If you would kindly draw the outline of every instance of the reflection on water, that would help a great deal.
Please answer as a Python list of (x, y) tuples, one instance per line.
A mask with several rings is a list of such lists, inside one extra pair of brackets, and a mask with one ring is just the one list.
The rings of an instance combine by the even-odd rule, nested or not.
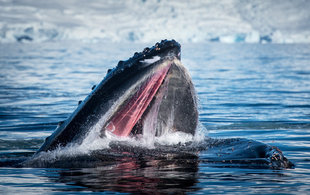
[[(185, 160), (171, 157), (171, 159), (155, 159), (135, 158), (131, 158), (122, 158), (117, 161), (111, 162), (105, 165), (103, 164), (95, 168), (71, 169), (61, 169), (56, 171), (56, 174), (50, 174), (49, 179), (56, 183), (65, 183), (69, 185), (76, 185), (84, 188), (80, 190), (93, 191), (112, 191), (125, 192), (148, 193), (152, 194), (157, 193), (173, 193), (199, 190), (194, 187), (197, 182), (198, 161), (197, 158)], [(65, 187), (64, 191), (68, 191)]]
[[(60, 191), (102, 191), (148, 193), (181, 193), (185, 192), (206, 193), (309, 193), (310, 189), (309, 161), (310, 157), (310, 110), (309, 45), (255, 45), (192, 44), (183, 46), (182, 55), (183, 64), (189, 69), (199, 97), (200, 107), (200, 121), (208, 130), (208, 135), (219, 142), (210, 141), (196, 147), (180, 147), (185, 151), (158, 150), (124, 150), (119, 153), (106, 150), (98, 151), (86, 156), (80, 155), (73, 158), (55, 159), (50, 165), (43, 161), (50, 168), (0, 168), (0, 192), (8, 194), (22, 191), (26, 193), (48, 193)], [(119, 59), (126, 59), (136, 51), (140, 50), (146, 45), (118, 45), (106, 43), (94, 44), (65, 43), (61, 45), (54, 43), (43, 43), (39, 44), (0, 44), (0, 162), (2, 166), (17, 165), (31, 156), (39, 148), (46, 136), (50, 135), (58, 123), (68, 117), (77, 106), (79, 100), (84, 99), (93, 85), (98, 83), (105, 75), (107, 69), (114, 67)], [(296, 165), (294, 169), (269, 170), (273, 153), (267, 152), (277, 150), (265, 144), (277, 147), (283, 151), (284, 155)], [(247, 149), (249, 139), (259, 141)], [(229, 139), (237, 136), (245, 139)]]

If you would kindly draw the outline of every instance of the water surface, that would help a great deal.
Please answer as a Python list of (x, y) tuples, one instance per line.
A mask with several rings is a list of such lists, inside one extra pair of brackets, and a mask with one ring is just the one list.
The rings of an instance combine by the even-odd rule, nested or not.
[[(295, 164), (295, 169), (275, 169), (246, 166), (237, 163), (209, 162), (210, 156), (217, 154), (209, 150), (193, 155), (173, 153), (165, 156), (165, 152), (155, 150), (150, 156), (130, 156), (105, 161), (98, 166), (81, 168), (16, 168), (9, 166), (13, 161), (20, 162), (30, 157), (40, 146), (46, 137), (52, 133), (59, 121), (65, 120), (76, 108), (79, 100), (83, 100), (91, 90), (92, 86), (100, 82), (105, 75), (108, 68), (114, 67), (120, 59), (127, 59), (136, 51), (140, 51), (147, 45), (135, 44), (89, 43), (57, 42), (59, 43), (0, 44), (0, 161), (4, 167), (0, 169), (0, 193), (44, 193), (90, 191), (118, 192), (171, 193), (183, 192), (194, 193), (285, 193), (309, 193), (310, 189), (310, 78), (310, 46), (305, 44), (289, 45), (265, 44), (188, 44), (182, 46), (182, 62), (189, 70), (198, 94), (201, 125), (207, 129), (205, 135), (216, 139), (229, 138), (242, 138), (251, 139), (280, 148), (285, 156)], [(96, 156), (109, 156), (103, 152)]]

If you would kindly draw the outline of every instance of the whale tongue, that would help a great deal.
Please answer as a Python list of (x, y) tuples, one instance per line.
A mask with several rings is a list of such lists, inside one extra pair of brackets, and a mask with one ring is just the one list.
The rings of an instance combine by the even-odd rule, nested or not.
[(124, 137), (128, 136), (151, 102), (156, 93), (163, 82), (171, 65), (171, 64), (164, 67), (156, 72), (143, 83), (137, 93), (134, 94), (125, 106), (124, 106), (118, 111), (116, 115), (113, 116), (109, 122), (105, 127), (105, 131), (106, 130), (118, 136)]

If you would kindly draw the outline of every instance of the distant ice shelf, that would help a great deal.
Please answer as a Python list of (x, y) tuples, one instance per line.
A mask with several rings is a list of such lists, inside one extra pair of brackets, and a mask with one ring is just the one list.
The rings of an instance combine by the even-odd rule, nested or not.
[(256, 0), (251, 1), (241, 0), (225, 0), (219, 2), (215, 0), (188, 1), (166, 0), (118, 1), (108, 0), (103, 2), (99, 0), (88, 2), (80, 0), (74, 1), (66, 1), (60, 0), (39, 2), (34, 0), (22, 1), (0, 0), (0, 43), (11, 42), (38, 42), (72, 40), (91, 42), (106, 40), (116, 42), (153, 42), (162, 39), (175, 39), (181, 42), (199, 42), (248, 43), (310, 43), (310, 1), (300, 0), (296, 1), (284, 0), (262, 1)]

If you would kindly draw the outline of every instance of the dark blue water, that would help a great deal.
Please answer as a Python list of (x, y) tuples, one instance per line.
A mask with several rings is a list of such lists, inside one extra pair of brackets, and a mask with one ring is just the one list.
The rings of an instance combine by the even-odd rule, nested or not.
[[(225, 138), (243, 138), (255, 140), (261, 143), (278, 147), (289, 160), (295, 164), (294, 169), (273, 169), (269, 167), (253, 165), (250, 161), (234, 162), (210, 161), (214, 155), (223, 155), (228, 151), (241, 150), (245, 142), (238, 140), (235, 149), (231, 143), (219, 144), (215, 152), (210, 148), (195, 155), (163, 151), (159, 149), (132, 151), (137, 155), (112, 156), (106, 151), (101, 151), (94, 154), (100, 157), (110, 158), (92, 166), (57, 168), (58, 166), (47, 168), (17, 168), (10, 166), (16, 162), (21, 162), (29, 158), (41, 145), (46, 137), (52, 133), (59, 121), (66, 119), (75, 109), (79, 101), (85, 98), (93, 85), (99, 83), (105, 75), (107, 69), (115, 66), (118, 60), (130, 57), (135, 51), (139, 51), (147, 45), (135, 44), (122, 45), (113, 43), (59, 43), (21, 44), (0, 44), (0, 162), (5, 167), (0, 168), (0, 193), (26, 193), (89, 192), (180, 193), (240, 193), (255, 194), (259, 193), (270, 194), (279, 193), (283, 194), (310, 193), (310, 55), (310, 45), (302, 44), (297, 45), (257, 44), (194, 44), (182, 45), (182, 62), (190, 71), (199, 99), (200, 122), (207, 130), (205, 134), (217, 140)], [(52, 164), (64, 165), (65, 161), (57, 161)], [(215, 146), (218, 142), (210, 140), (211, 146)], [(85, 156), (81, 156), (78, 162), (82, 163)], [(87, 158), (87, 166), (91, 159)]]

